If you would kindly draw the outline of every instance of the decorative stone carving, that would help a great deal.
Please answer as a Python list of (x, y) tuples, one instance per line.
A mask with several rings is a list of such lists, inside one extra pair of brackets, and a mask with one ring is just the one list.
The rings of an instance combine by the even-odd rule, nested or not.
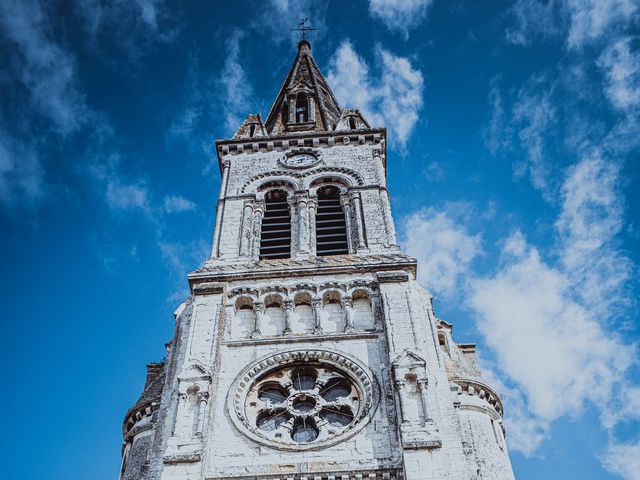
[(328, 447), (353, 436), (366, 425), (374, 413), (378, 403), (379, 389), (375, 378), (366, 366), (358, 361), (334, 350), (315, 349), (311, 350), (292, 350), (262, 358), (246, 367), (237, 377), (229, 393), (227, 402), (230, 416), (236, 428), (246, 436), (259, 443), (278, 449), (298, 451)]

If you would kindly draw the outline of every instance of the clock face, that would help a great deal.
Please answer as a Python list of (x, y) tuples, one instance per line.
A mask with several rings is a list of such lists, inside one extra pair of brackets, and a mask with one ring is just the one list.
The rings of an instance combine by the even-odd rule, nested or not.
[(306, 168), (314, 165), (318, 163), (319, 159), (315, 156), (311, 154), (305, 153), (299, 153), (301, 154), (296, 154), (289, 157), (284, 157), (281, 161), (283, 165), (292, 168)]

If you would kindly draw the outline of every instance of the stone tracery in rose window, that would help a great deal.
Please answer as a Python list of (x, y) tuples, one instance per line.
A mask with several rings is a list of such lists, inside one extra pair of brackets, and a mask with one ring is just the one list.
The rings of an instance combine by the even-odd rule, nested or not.
[[(366, 424), (373, 412), (377, 390), (368, 373), (353, 362), (330, 352), (315, 351), (311, 354), (317, 358), (299, 358), (306, 354), (299, 351), (276, 356), (282, 360), (274, 363), (269, 359), (260, 362), (237, 380), (236, 389), (232, 389), (230, 400), (233, 411), (232, 420), (241, 431), (261, 443), (281, 448), (299, 450), (329, 446), (350, 437)], [(268, 368), (260, 368), (269, 364)]]

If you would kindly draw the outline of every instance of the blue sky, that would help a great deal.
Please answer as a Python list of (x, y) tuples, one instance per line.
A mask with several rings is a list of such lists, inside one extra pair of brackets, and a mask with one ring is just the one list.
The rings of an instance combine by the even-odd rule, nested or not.
[(454, 324), (454, 336), (461, 342), (476, 342), (486, 375), (502, 392), (513, 464), (518, 479), (640, 479), (640, 375), (638, 367), (638, 293), (640, 185), (640, 3), (636, 0), (600, 0), (473, 2), (428, 0), (329, 2), (167, 2), (160, 0), (72, 1), (0, 0), (0, 210), (2, 273), (4, 395), (3, 479), (111, 479), (118, 475), (121, 418), (140, 393), (146, 362), (161, 360), (173, 330), (172, 312), (188, 293), (185, 275), (207, 257), (215, 217), (214, 208), (219, 180), (212, 141), (231, 136), (247, 112), (266, 114), (295, 55), (295, 38), (289, 30), (304, 15), (318, 29), (311, 37), (315, 57), (343, 106), (360, 108), (372, 124), (389, 128), (388, 174), (394, 212), (404, 249), (419, 259), (419, 279), (435, 293), (438, 316)]

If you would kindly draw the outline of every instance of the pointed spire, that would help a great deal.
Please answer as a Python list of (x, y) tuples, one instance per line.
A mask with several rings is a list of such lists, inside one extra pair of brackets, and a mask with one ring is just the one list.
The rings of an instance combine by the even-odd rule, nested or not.
[(319, 69), (311, 53), (311, 46), (308, 40), (304, 39), (298, 43), (298, 53), (288, 74), (268, 115), (265, 125), (269, 135), (278, 135), (286, 132), (309, 131), (332, 131), (339, 121), (342, 111), (334, 95)]

